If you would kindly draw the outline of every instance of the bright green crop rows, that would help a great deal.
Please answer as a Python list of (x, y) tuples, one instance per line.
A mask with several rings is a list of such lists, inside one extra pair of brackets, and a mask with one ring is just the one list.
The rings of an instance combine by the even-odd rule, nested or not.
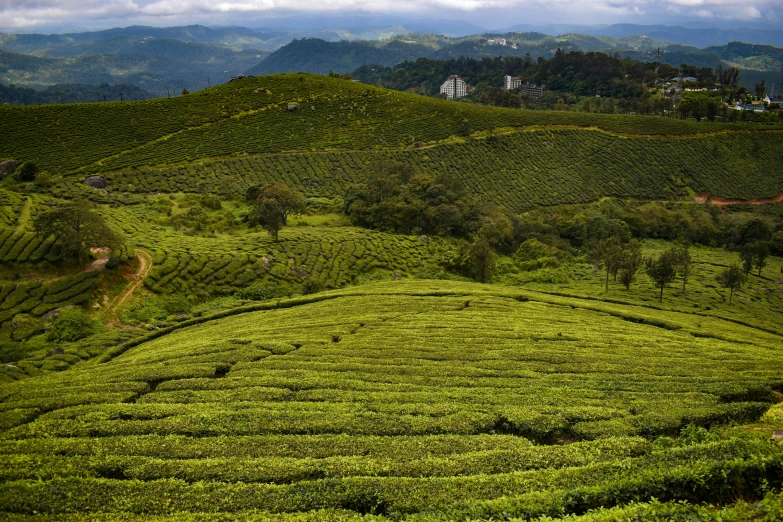
[[(188, 161), (240, 153), (274, 153), (287, 151), (388, 149), (413, 146), (414, 141), (426, 143), (505, 126), (595, 126), (615, 133), (633, 135), (689, 135), (733, 128), (723, 124), (685, 122), (672, 119), (546, 111), (540, 112), (502, 109), (450, 102), (380, 89), (366, 85), (311, 75), (287, 74), (248, 79), (181, 97), (140, 102), (41, 106), (0, 108), (0, 156), (37, 162), (42, 169), (60, 173), (80, 171), (85, 173)], [(298, 103), (301, 109), (293, 114), (287, 110), (288, 103)]]
[(280, 240), (277, 244), (264, 232), (216, 237), (185, 236), (157, 227), (149, 227), (143, 221), (143, 216), (135, 216), (133, 207), (105, 211), (110, 220), (138, 245), (153, 253), (153, 267), (144, 284), (155, 293), (180, 293), (205, 297), (217, 294), (230, 294), (259, 281), (271, 281), (291, 288), (311, 280), (323, 288), (335, 288), (352, 284), (356, 277), (380, 269), (406, 276), (433, 265), (443, 245), (441, 240), (432, 237), (426, 245), (418, 238), (347, 227), (285, 227), (280, 234)]
[(350, 184), (364, 181), (371, 163), (380, 156), (410, 164), (415, 171), (436, 175), (446, 173), (456, 174), (472, 192), (515, 211), (520, 211), (536, 206), (593, 201), (605, 196), (663, 199), (687, 195), (688, 191), (707, 192), (717, 196), (749, 199), (774, 196), (783, 192), (783, 159), (778, 150), (781, 133), (737, 133), (688, 138), (623, 138), (604, 133), (573, 129), (519, 132), (496, 138), (438, 145), (432, 148), (386, 153), (340, 152), (266, 155), (204, 162), (175, 167), (147, 168), (106, 173), (112, 190), (141, 193), (182, 191), (239, 195), (250, 185), (283, 182), (310, 196), (341, 196)]
[[(726, 340), (693, 335), (695, 318), (674, 312), (661, 313), (657, 324), (643, 324), (641, 308), (580, 301), (465, 283), (395, 282), (300, 298), (283, 308), (248, 312), (184, 327), (138, 345), (113, 351), (62, 373), (44, 375), (0, 387), (0, 455), (0, 512), (26, 514), (102, 513), (123, 512), (152, 515), (261, 510), (276, 513), (331, 509), (402, 516), (424, 512), (446, 519), (555, 515), (655, 498), (707, 501), (763, 494), (765, 484), (778, 488), (783, 477), (780, 447), (755, 438), (732, 438), (664, 449), (643, 438), (678, 432), (683, 425), (755, 421), (769, 408), (772, 389), (781, 387), (780, 337), (716, 319), (699, 319), (706, 327), (726, 330)], [(731, 341), (733, 333), (746, 341)]]

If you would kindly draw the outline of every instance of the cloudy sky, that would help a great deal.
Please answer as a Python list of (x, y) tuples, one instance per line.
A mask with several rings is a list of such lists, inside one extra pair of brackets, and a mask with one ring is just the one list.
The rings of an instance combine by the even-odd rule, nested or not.
[(0, 0), (0, 30), (57, 32), (61, 30), (103, 28), (138, 24), (162, 26), (201, 23), (208, 25), (236, 25), (259, 27), (272, 18), (284, 16), (329, 14), (333, 16), (376, 15), (394, 15), (412, 19), (444, 19), (469, 21), (486, 29), (499, 29), (518, 24), (594, 24), (623, 23), (681, 25), (693, 24), (722, 26), (727, 25), (742, 26), (783, 24), (783, 0), (593, 0), (589, 1), (571, 0)]

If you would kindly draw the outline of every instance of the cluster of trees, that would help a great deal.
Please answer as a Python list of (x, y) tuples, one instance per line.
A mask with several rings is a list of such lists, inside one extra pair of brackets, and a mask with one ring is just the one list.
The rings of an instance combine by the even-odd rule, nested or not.
[(378, 163), (370, 167), (371, 172), (365, 183), (350, 187), (345, 196), (343, 211), (355, 225), (391, 232), (456, 237), (468, 239), (458, 256), (449, 262), (449, 268), (471, 275), (481, 282), (490, 282), (497, 258), (496, 251), (512, 253), (515, 246), (513, 216), (503, 209), (483, 203), (468, 192), (456, 177), (445, 174), (433, 178), (425, 174), (414, 174), (410, 166), (398, 163)]
[(345, 194), (343, 211), (355, 225), (386, 231), (407, 234), (425, 234), (445, 236), (466, 237), (479, 229), (483, 210), (480, 202), (468, 193), (456, 177), (441, 175), (436, 178), (423, 174), (415, 174), (409, 165), (398, 163), (376, 163), (370, 167), (370, 174), (365, 183), (351, 186)]
[(503, 75), (513, 75), (531, 83), (544, 84), (551, 90), (568, 92), (579, 96), (601, 96), (617, 98), (638, 98), (646, 94), (645, 85), (651, 85), (657, 77), (666, 78), (677, 75), (679, 70), (664, 64), (655, 74), (655, 64), (594, 52), (583, 53), (579, 51), (567, 52), (559, 50), (552, 59), (539, 58), (535, 61), (529, 54), (523, 57), (502, 57), (477, 59), (461, 57), (449, 60), (436, 60), (425, 58), (401, 63), (393, 67), (370, 65), (357, 68), (352, 75), (364, 82), (399, 90), (413, 89), (428, 95), (436, 95), (444, 78), (451, 74), (458, 74), (469, 84), (475, 86), (477, 95), (486, 91), (492, 86), (502, 85)]
[(0, 84), (0, 104), (8, 103), (13, 104), (38, 104), (71, 103), (115, 101), (122, 99), (127, 100), (143, 100), (155, 97), (155, 95), (144, 90), (137, 86), (130, 83), (115, 84), (111, 85), (104, 83), (98, 85), (86, 84), (63, 84), (51, 86), (41, 90), (11, 84), (7, 85)]

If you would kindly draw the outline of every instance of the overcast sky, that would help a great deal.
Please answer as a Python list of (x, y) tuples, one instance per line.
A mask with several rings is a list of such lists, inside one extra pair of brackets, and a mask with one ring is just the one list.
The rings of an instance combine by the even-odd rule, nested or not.
[(486, 29), (500, 29), (517, 24), (601, 24), (620, 23), (686, 25), (690, 23), (743, 26), (783, 24), (783, 0), (597, 0), (589, 1), (567, 0), (0, 0), (0, 29), (30, 32), (56, 32), (75, 29), (95, 29), (138, 24), (164, 26), (200, 23), (207, 25), (238, 25), (258, 28), (272, 17), (325, 13), (350, 16), (358, 13), (396, 15), (412, 19), (444, 19), (469, 21)]

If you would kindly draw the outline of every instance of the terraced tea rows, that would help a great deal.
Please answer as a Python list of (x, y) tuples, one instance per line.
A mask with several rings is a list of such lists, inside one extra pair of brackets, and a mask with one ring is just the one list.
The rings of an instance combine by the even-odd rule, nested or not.
[(695, 191), (744, 198), (776, 195), (783, 192), (783, 159), (776, 149), (783, 133), (734, 133), (684, 139), (618, 137), (603, 132), (572, 129), (518, 132), (498, 137), (435, 146), (430, 148), (388, 153), (339, 152), (265, 155), (203, 162), (173, 167), (126, 170), (104, 174), (113, 191), (146, 193), (187, 191), (235, 196), (243, 194), (248, 186), (274, 182), (283, 182), (310, 196), (334, 197), (343, 195), (350, 184), (364, 181), (372, 164), (380, 158), (410, 165), (413, 170), (435, 176), (446, 173), (458, 176), (473, 193), (515, 211), (521, 211), (537, 206), (593, 201), (605, 196), (662, 199), (684, 196)]
[[(298, 298), (282, 308), (248, 312), (179, 329), (143, 344), (119, 346), (96, 361), (1, 387), (0, 421), (6, 429), (0, 436), (0, 510), (9, 514), (126, 513), (146, 516), (203, 512), (239, 515), (254, 509), (279, 514), (324, 509), (307, 517), (386, 513), (397, 517), (426, 512), (433, 519), (555, 515), (626, 503), (631, 498), (718, 500), (728, 495), (763, 495), (763, 483), (779, 485), (783, 454), (778, 447), (753, 437), (732, 437), (680, 446), (651, 445), (646, 437), (675, 432), (686, 424), (757, 420), (769, 406), (771, 388), (780, 388), (780, 337), (712, 318), (705, 325), (728, 333), (725, 340), (695, 336), (695, 320), (686, 314), (661, 313), (657, 327), (643, 322), (644, 308), (576, 300), (473, 284), (395, 282)], [(563, 446), (547, 443), (581, 441)]]
[[(0, 146), (0, 157), (36, 161), (42, 169), (55, 173), (92, 172), (191, 161), (217, 156), (228, 156), (240, 153), (276, 153), (286, 151), (395, 149), (414, 146), (417, 142), (428, 143), (500, 127), (563, 126), (597, 127), (624, 135), (688, 135), (736, 128), (726, 124), (685, 122), (672, 119), (589, 114), (569, 112), (508, 110), (436, 100), (321, 76), (288, 74), (248, 79), (181, 97), (138, 102), (0, 108), (0, 132), (5, 138)], [(298, 105), (298, 111), (287, 110), (290, 103)]]
[(426, 243), (418, 238), (388, 234), (348, 227), (288, 227), (281, 232), (279, 242), (275, 242), (264, 232), (216, 238), (177, 235), (159, 228), (149, 227), (131, 206), (114, 210), (107, 214), (114, 224), (125, 231), (128, 237), (154, 254), (153, 267), (144, 284), (155, 293), (180, 293), (202, 297), (233, 293), (252, 284), (265, 282), (280, 285), (285, 293), (290, 293), (309, 280), (321, 288), (335, 288), (351, 284), (355, 278), (382, 269), (387, 273), (396, 272), (400, 276), (409, 275), (434, 265), (444, 245), (442, 239), (430, 238)]

